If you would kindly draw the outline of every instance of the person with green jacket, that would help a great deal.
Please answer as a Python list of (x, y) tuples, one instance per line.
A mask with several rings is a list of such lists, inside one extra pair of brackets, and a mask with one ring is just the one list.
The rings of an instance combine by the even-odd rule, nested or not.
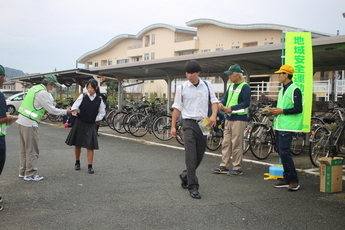
[(301, 91), (295, 83), (293, 83), (292, 79), (294, 72), (294, 68), (289, 65), (282, 65), (279, 70), (275, 72), (279, 74), (278, 78), (279, 82), (283, 83), (283, 88), (279, 92), (278, 96), (277, 107), (271, 110), (271, 114), (275, 116), (274, 119), (273, 127), (276, 131), (277, 145), (278, 153), (281, 159), (284, 171), (283, 174), (283, 178), (278, 180), (274, 185), (275, 188), (286, 188), (290, 191), (297, 191), (300, 187), (299, 180), (291, 153), (292, 133), (295, 132), (301, 132), (303, 127), (302, 100), (302, 95)]
[[(228, 70), (224, 72), (228, 77), (231, 83), (224, 97), (218, 105), (220, 111), (222, 111), (226, 114), (226, 118), (224, 130), (224, 136), (222, 144), (222, 159), (220, 165), (217, 167), (212, 169), (212, 172), (218, 174), (226, 174), (229, 176), (239, 176), (243, 174), (242, 168), (243, 154), (243, 134), (248, 121), (248, 110), (251, 100), (251, 90), (249, 85), (245, 81), (243, 75), (243, 71), (239, 65), (235, 63), (235, 65), (230, 66)], [(229, 170), (230, 160), (232, 164), (232, 169)]]
[(18, 110), (19, 114), (18, 120), (17, 120), (20, 139), (20, 156), (19, 177), (24, 179), (26, 181), (40, 181), (45, 177), (37, 175), (37, 170), (36, 166), (39, 154), (38, 142), (39, 138), (38, 133), (38, 125), (40, 122), (42, 117), (46, 111), (54, 115), (62, 115), (71, 114), (72, 110), (59, 109), (55, 107), (51, 94), (47, 91), (53, 91), (56, 87), (60, 87), (61, 85), (57, 80), (55, 75), (51, 74), (45, 76), (41, 84), (32, 86), (29, 90)]

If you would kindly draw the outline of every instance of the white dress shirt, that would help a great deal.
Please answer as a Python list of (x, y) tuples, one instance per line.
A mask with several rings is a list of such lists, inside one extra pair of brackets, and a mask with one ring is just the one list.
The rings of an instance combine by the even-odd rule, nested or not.
[[(96, 119), (95, 121), (101, 121), (105, 115), (106, 113), (105, 109), (105, 105), (102, 99), (101, 98), (101, 102)], [(83, 99), (84, 94), (81, 94), (77, 99), (72, 106), (71, 110), (79, 112), (79, 107)], [(96, 97), (97, 96), (96, 94), (90, 95), (88, 92), (87, 95), (90, 99), (92, 102)]]
[(207, 87), (204, 82), (204, 81), (199, 78), (199, 83), (197, 87), (196, 87), (189, 81), (184, 82), (182, 85), (182, 94), (181, 91), (181, 86), (178, 86), (176, 90), (175, 99), (172, 107), (180, 111), (183, 119), (189, 119), (200, 120), (208, 116), (209, 91), (210, 93), (211, 104), (218, 103), (218, 99), (217, 99), (213, 90), (209, 82)]

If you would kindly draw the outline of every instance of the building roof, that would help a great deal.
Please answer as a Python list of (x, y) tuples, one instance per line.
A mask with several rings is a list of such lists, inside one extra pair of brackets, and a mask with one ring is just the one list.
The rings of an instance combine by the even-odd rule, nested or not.
[(122, 34), (117, 36), (113, 38), (108, 42), (104, 45), (97, 49), (88, 52), (83, 55), (77, 59), (77, 63), (84, 63), (90, 58), (94, 56), (102, 53), (112, 48), (120, 42), (127, 39), (142, 39), (143, 36), (148, 32), (154, 29), (161, 28), (165, 28), (174, 31), (174, 32), (183, 33), (195, 35), (197, 34), (197, 30), (194, 28), (189, 28), (177, 26), (174, 26), (166, 24), (161, 23), (157, 23), (146, 27), (140, 31), (137, 35), (126, 34)]
[(87, 81), (92, 78), (93, 78), (94, 74), (89, 70), (77, 68), (77, 69), (66, 70), (60, 71), (41, 74), (40, 73), (30, 74), (25, 75), (12, 78), (12, 80), (19, 80), (24, 82), (28, 82), (32, 84), (37, 84), (41, 83), (45, 75), (53, 74), (56, 75), (58, 82), (67, 86), (69, 86), (74, 83), (79, 82), (83, 82)]
[(210, 24), (225, 28), (231, 29), (242, 30), (257, 30), (261, 29), (276, 30), (292, 32), (311, 32), (313, 38), (317, 38), (324, 37), (335, 36), (333, 35), (319, 32), (307, 30), (299, 28), (282, 25), (276, 24), (261, 23), (251, 24), (236, 24), (223, 22), (211, 19), (203, 18), (199, 19), (195, 19), (187, 22), (186, 25), (192, 27), (197, 27), (203, 25)]
[(122, 34), (113, 38), (104, 45), (99, 48), (96, 49), (88, 52), (84, 54), (80, 57), (77, 59), (77, 63), (83, 63), (90, 58), (94, 56), (102, 53), (108, 50), (109, 50), (122, 41), (128, 39), (136, 39), (136, 37), (135, 35), (127, 34)]
[(169, 25), (170, 24), (156, 23), (158, 24), (153, 24), (149, 26), (146, 27), (139, 32), (136, 36), (137, 39), (141, 39), (146, 33), (154, 29), (161, 28), (165, 28), (173, 31), (174, 32), (190, 34), (195, 35), (197, 34), (197, 29), (193, 28), (189, 28), (177, 26)]

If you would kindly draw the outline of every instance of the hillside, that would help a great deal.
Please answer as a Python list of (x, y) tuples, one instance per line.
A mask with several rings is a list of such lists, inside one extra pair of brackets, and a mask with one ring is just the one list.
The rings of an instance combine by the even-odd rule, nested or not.
[(7, 67), (3, 67), (5, 68), (6, 75), (10, 78), (21, 76), (26, 74), (23, 71)]

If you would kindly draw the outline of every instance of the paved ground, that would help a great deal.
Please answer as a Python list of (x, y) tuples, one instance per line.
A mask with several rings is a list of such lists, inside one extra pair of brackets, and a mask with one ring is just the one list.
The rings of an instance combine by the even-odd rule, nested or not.
[[(15, 124), (9, 128), (7, 138), (7, 160), (4, 171), (0, 178), (0, 193), (4, 198), (4, 208), (0, 213), (0, 229), (345, 229), (345, 193), (326, 194), (319, 192), (319, 177), (305, 172), (300, 172), (301, 189), (296, 192), (289, 192), (285, 189), (272, 188), (273, 180), (263, 180), (263, 173), (268, 172), (268, 165), (258, 164), (247, 152), (244, 164), (244, 175), (239, 177), (231, 177), (211, 173), (210, 169), (218, 165), (221, 158), (216, 155), (206, 155), (197, 172), (200, 184), (201, 200), (192, 199), (186, 190), (181, 188), (178, 176), (184, 167), (184, 153), (175, 140), (165, 143), (159, 141), (149, 136), (143, 139), (129, 140), (112, 136), (115, 132), (101, 127), (100, 150), (96, 151), (94, 164), (95, 174), (91, 175), (87, 174), (86, 155), (84, 150), (82, 157), (82, 171), (74, 171), (73, 148), (63, 144), (69, 130), (48, 125), (40, 125), (40, 155), (38, 167), (38, 173), (46, 178), (41, 182), (27, 182), (18, 178), (18, 143), (17, 128)], [(311, 168), (305, 153), (294, 158), (299, 168)], [(278, 157), (273, 154), (266, 162), (276, 163)], [(152, 141), (174, 146), (159, 146), (146, 141)]]

